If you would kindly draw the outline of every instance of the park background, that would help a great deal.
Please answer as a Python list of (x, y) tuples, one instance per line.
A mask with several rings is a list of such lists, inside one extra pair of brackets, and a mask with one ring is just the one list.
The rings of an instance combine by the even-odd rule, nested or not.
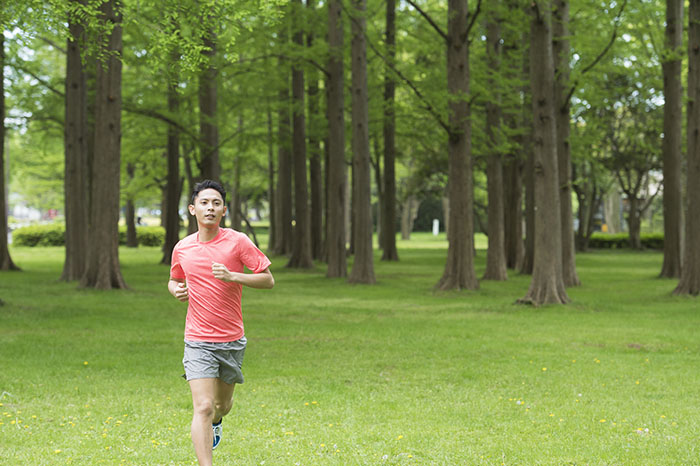
[(236, 389), (236, 422), (226, 428), (229, 441), (217, 454), (217, 462), (252, 464), (697, 464), (698, 392), (697, 294), (700, 290), (700, 80), (700, 1), (329, 1), (8, 1), (0, 6), (2, 52), (0, 194), (0, 257), (0, 464), (192, 464), (189, 394), (179, 379), (184, 309), (165, 288), (172, 245), (197, 227), (185, 210), (192, 185), (203, 178), (220, 179), (229, 191), (226, 225), (245, 232), (271, 256), (278, 286), (268, 293), (248, 290), (243, 299), (251, 348), (246, 360), (247, 383)]

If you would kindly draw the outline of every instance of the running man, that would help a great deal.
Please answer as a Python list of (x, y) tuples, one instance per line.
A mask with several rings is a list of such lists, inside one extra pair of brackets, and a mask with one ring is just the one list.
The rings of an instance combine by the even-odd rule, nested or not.
[[(190, 386), (193, 403), (191, 435), (199, 466), (212, 466), (212, 451), (221, 441), (222, 419), (231, 409), (235, 384), (244, 382), (241, 367), (246, 344), (241, 308), (242, 286), (268, 289), (274, 287), (274, 279), (269, 269), (271, 262), (252, 242), (245, 234), (220, 226), (220, 221), (226, 213), (226, 192), (219, 183), (207, 179), (194, 187), (189, 212), (195, 216), (198, 224), (198, 231), (181, 240), (173, 249), (168, 289), (173, 296), (182, 302), (189, 301), (185, 329), (185, 345), (183, 362), (186, 378)], [(244, 274), (244, 266), (254, 273)]]

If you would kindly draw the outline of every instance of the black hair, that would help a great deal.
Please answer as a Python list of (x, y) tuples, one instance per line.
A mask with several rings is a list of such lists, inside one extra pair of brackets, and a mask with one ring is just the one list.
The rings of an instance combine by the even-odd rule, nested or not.
[(195, 185), (192, 192), (191, 200), (191, 204), (194, 204), (196, 198), (200, 192), (206, 189), (213, 189), (217, 191), (221, 194), (224, 205), (226, 204), (226, 192), (222, 185), (218, 182), (206, 179), (200, 182)]

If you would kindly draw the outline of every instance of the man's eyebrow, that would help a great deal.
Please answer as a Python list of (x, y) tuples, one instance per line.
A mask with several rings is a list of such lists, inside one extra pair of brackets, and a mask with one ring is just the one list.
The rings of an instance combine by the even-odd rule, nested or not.
[(211, 198), (205, 197), (198, 197), (199, 201), (209, 200), (222, 201), (224, 200), (219, 197), (209, 197)]

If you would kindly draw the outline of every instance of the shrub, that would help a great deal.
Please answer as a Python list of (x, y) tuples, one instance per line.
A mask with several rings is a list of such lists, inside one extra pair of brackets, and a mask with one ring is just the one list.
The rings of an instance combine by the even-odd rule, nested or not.
[(33, 225), (16, 229), (12, 233), (13, 244), (20, 246), (63, 246), (65, 243), (65, 226), (61, 224), (47, 224)]
[[(615, 249), (630, 248), (629, 234), (625, 233), (615, 234), (595, 233), (591, 237), (588, 245), (590, 248), (609, 249)], [(663, 233), (652, 233), (650, 234), (642, 234), (640, 239), (643, 248), (650, 249), (663, 249), (664, 241)]]
[[(65, 246), (65, 225), (58, 223), (50, 224), (34, 225), (17, 229), (12, 232), (13, 244), (20, 246), (27, 246), (31, 247), (40, 246)], [(138, 244), (145, 246), (160, 246), (164, 243), (165, 233), (164, 229), (159, 226), (140, 226), (136, 228)], [(119, 231), (119, 244), (126, 244), (126, 226), (120, 226)]]

